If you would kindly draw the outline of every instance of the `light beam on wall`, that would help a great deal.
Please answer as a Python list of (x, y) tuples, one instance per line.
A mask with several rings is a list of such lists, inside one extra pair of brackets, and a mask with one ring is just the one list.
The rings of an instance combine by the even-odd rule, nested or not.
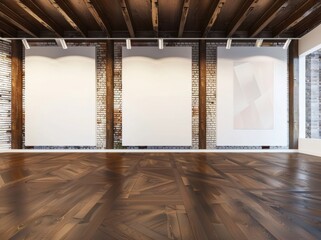
[(68, 47), (64, 39), (60, 38), (62, 39), (59, 39), (61, 45), (63, 49), (67, 49)]
[(256, 42), (255, 46), (259, 48), (260, 47), (261, 47), (263, 43), (263, 39), (261, 38), (259, 39), (257, 39)]
[(227, 41), (226, 48), (226, 49), (230, 49), (231, 48), (232, 40), (230, 37)]
[(126, 39), (126, 47), (127, 49), (131, 49), (131, 39)]
[(159, 50), (160, 49), (164, 49), (164, 43), (163, 39), (158, 39)]
[(26, 49), (30, 49), (30, 46), (27, 40), (28, 39), (22, 39), (22, 42), (25, 48)]
[(283, 49), (288, 49), (289, 46), (292, 40), (293, 39), (287, 39), (283, 47)]

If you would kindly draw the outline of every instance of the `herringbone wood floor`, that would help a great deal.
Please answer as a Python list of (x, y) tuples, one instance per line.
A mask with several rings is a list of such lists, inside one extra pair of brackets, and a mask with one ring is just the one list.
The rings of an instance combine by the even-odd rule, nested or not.
[(301, 154), (273, 153), (144, 153), (1, 153), (0, 158), (0, 239), (155, 239), (159, 240), (166, 239), (251, 239), (255, 240), (264, 239), (321, 239), (321, 158)]

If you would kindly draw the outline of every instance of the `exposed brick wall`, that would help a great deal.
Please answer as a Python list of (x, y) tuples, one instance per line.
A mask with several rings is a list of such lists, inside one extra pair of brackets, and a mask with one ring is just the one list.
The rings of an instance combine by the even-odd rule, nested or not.
[(122, 46), (126, 46), (125, 42), (114, 42), (114, 148), (118, 148), (116, 149), (122, 148)]
[(11, 44), (8, 42), (0, 40), (0, 149), (11, 149)]
[(211, 42), (207, 42), (206, 47), (206, 102), (206, 113), (207, 111), (206, 128), (207, 145), (206, 148), (209, 149), (216, 149), (216, 75), (217, 67), (216, 63), (217, 55), (217, 48), (218, 44)]
[[(97, 43), (89, 42), (80, 42), (70, 43), (69, 41), (68, 46), (72, 47), (73, 46), (96, 46), (96, 61), (97, 65), (96, 74), (96, 78), (97, 90), (96, 94), (97, 118), (96, 133), (97, 139), (97, 143), (96, 147), (72, 147), (74, 146), (67, 147), (61, 146), (63, 147), (56, 147), (34, 146), (35, 149), (104, 149), (106, 146), (106, 43), (102, 42), (95, 42)], [(25, 117), (25, 104), (24, 95), (25, 87), (24, 80), (25, 82), (24, 71), (24, 57), (23, 59), (23, 120)], [(40, 42), (34, 45), (38, 46), (54, 46), (57, 44), (54, 42)], [(25, 140), (24, 136), (25, 132), (24, 128), (25, 124), (23, 124), (23, 146), (24, 146)]]
[(321, 109), (321, 96), (320, 92), (321, 88), (321, 49), (320, 51), (316, 51), (306, 56), (306, 138), (321, 138), (321, 115), (320, 117)]

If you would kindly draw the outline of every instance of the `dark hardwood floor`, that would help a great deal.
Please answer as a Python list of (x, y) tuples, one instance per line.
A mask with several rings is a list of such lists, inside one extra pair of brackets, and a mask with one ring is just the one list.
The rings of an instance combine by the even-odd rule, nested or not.
[(321, 239), (321, 158), (293, 153), (115, 153), (1, 153), (0, 158), (0, 239), (155, 239), (159, 240), (168, 239), (249, 239), (253, 240), (268, 239), (302, 240), (309, 239)]

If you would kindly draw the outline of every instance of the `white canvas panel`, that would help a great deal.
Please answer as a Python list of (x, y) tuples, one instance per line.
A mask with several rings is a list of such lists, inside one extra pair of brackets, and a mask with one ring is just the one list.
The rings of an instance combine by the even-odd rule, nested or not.
[(96, 76), (95, 47), (70, 47), (65, 50), (60, 47), (33, 47), (25, 52), (25, 144), (28, 146), (96, 146)]
[(217, 146), (288, 146), (288, 139), (287, 88), (287, 51), (277, 47), (264, 47), (260, 48), (248, 47), (235, 47), (228, 49), (221, 47), (218, 50), (217, 83)]
[[(273, 109), (273, 90), (274, 82), (273, 75), (274, 71), (273, 62), (243, 62), (242, 63), (236, 62), (234, 64), (234, 86), (233, 90), (234, 104), (234, 129), (272, 129), (274, 124)], [(258, 105), (266, 107), (262, 112), (257, 107)], [(265, 110), (271, 110), (270, 114), (265, 114)]]
[(123, 47), (122, 54), (122, 128), (122, 142), (124, 146), (192, 146), (192, 52), (191, 47), (167, 47), (161, 50), (156, 47), (134, 47), (129, 50)]

